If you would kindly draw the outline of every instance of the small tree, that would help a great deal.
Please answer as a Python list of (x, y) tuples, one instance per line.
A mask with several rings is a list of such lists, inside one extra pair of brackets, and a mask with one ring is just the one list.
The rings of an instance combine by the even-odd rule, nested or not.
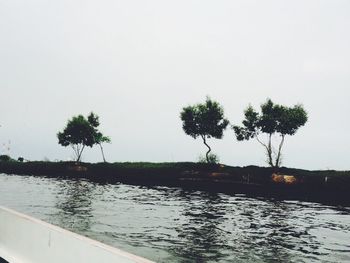
[[(254, 137), (266, 150), (268, 159), (267, 162), (272, 167), (278, 168), (281, 164), (281, 153), (285, 138), (286, 135), (294, 135), (301, 126), (304, 126), (308, 119), (307, 114), (302, 105), (296, 105), (292, 107), (288, 107), (276, 104), (274, 104), (269, 98), (265, 103), (261, 105), (261, 113), (256, 112), (250, 105), (244, 112), (245, 118), (242, 122), (243, 126), (232, 126), (238, 141), (248, 140)], [(279, 136), (280, 140), (277, 149), (273, 146), (272, 137), (275, 134)], [(267, 134), (267, 141), (265, 142), (258, 136), (263, 133)]]
[(102, 143), (110, 143), (111, 141), (109, 137), (105, 136), (97, 129), (100, 124), (98, 115), (91, 112), (87, 118), (81, 115), (76, 116), (69, 120), (65, 129), (57, 134), (59, 140), (59, 144), (66, 147), (70, 145), (73, 149), (76, 157), (76, 161), (79, 162), (83, 151), (86, 145), (87, 146), (91, 147), (95, 144), (99, 144), (104, 162), (106, 162), (103, 150)]
[(89, 116), (88, 115), (88, 120), (91, 125), (94, 129), (94, 135), (95, 143), (99, 145), (103, 159), (104, 162), (107, 162), (106, 161), (103, 148), (102, 145), (104, 143), (111, 143), (111, 139), (107, 136), (104, 136), (97, 128), (100, 124), (99, 120), (99, 116), (98, 116), (92, 112), (91, 112)]
[(83, 151), (86, 146), (91, 147), (95, 144), (95, 140), (94, 133), (95, 133), (94, 128), (86, 118), (81, 115), (77, 115), (79, 116), (74, 116), (70, 121), (69, 119), (66, 126), (63, 131), (58, 133), (57, 135), (59, 143), (64, 147), (71, 146), (74, 152), (77, 162), (79, 162)]
[(98, 132), (96, 135), (96, 142), (100, 147), (104, 163), (105, 161), (106, 163), (106, 161), (103, 148), (102, 145), (102, 143), (111, 143), (111, 139), (108, 137), (103, 135), (102, 133)]
[(210, 147), (207, 143), (207, 139), (212, 137), (214, 138), (221, 139), (223, 136), (223, 132), (226, 128), (230, 121), (224, 118), (224, 111), (218, 102), (214, 101), (212, 101), (208, 96), (204, 104), (198, 104), (191, 106), (184, 107), (182, 111), (180, 116), (183, 123), (183, 129), (187, 135), (189, 135), (195, 139), (200, 136), (208, 149), (206, 153), (206, 159), (208, 163), (210, 162), (209, 155), (211, 151)]

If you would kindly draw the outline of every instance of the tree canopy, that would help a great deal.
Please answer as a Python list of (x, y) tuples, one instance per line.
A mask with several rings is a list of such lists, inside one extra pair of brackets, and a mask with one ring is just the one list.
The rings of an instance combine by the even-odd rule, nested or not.
[(203, 142), (208, 148), (206, 155), (207, 162), (210, 162), (209, 155), (211, 149), (206, 140), (211, 137), (219, 139), (223, 138), (223, 132), (226, 128), (229, 122), (224, 116), (224, 111), (222, 106), (218, 102), (214, 101), (207, 97), (205, 103), (184, 107), (180, 115), (180, 117), (183, 122), (183, 129), (186, 134), (189, 135), (195, 139), (198, 137), (202, 138)]
[[(308, 119), (307, 113), (304, 109), (302, 105), (299, 104), (292, 107), (289, 107), (273, 103), (271, 99), (269, 99), (261, 105), (261, 114), (254, 110), (252, 106), (249, 106), (244, 112), (245, 119), (242, 122), (242, 126), (231, 126), (235, 132), (237, 140), (241, 141), (256, 138), (259, 143), (266, 149), (268, 159), (267, 161), (270, 166), (275, 167), (279, 167), (281, 163), (281, 152), (286, 135), (294, 135), (300, 127), (304, 126)], [(276, 134), (281, 138), (277, 149), (272, 145), (272, 136)], [(262, 141), (259, 135), (263, 133), (268, 135), (267, 142)]]

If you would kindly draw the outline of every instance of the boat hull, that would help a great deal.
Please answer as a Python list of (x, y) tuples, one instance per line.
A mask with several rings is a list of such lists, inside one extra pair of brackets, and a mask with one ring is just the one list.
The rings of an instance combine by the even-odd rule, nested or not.
[(102, 243), (71, 232), (44, 222), (34, 218), (0, 206), (0, 257), (11, 263), (71, 263), (83, 262), (86, 263), (97, 263), (102, 262), (107, 263), (111, 262), (130, 263), (152, 263), (148, 260)]

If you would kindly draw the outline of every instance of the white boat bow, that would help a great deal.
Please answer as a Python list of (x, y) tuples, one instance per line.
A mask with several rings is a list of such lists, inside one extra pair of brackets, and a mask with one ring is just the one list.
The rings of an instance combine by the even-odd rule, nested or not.
[(0, 258), (2, 258), (10, 263), (96, 263), (151, 263), (152, 261), (143, 258), (80, 235), (71, 232), (21, 213), (0, 206)]

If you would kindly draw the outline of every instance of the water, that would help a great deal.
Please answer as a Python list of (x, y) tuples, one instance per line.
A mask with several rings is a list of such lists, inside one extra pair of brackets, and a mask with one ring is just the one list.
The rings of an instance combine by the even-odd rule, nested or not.
[(160, 262), (350, 262), (350, 207), (337, 207), (298, 201), (282, 201), (260, 198), (249, 198), (243, 195), (232, 196), (223, 194), (216, 194), (199, 191), (188, 191), (178, 188), (133, 186), (121, 184), (114, 185), (106, 184), (97, 184), (84, 180), (79, 181), (27, 176), (11, 176), (0, 174), (0, 204), (43, 220), (141, 256)]

